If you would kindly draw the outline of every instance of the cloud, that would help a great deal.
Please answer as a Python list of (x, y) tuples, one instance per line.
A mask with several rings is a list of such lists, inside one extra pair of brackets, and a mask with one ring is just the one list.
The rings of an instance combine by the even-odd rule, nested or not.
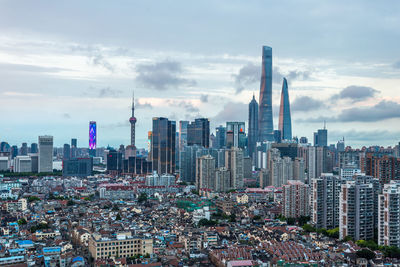
[(400, 104), (394, 101), (390, 101), (382, 100), (377, 104), (373, 106), (367, 107), (358, 107), (350, 108), (342, 110), (340, 114), (336, 117), (319, 117), (315, 119), (306, 119), (300, 121), (304, 122), (320, 122), (325, 120), (328, 122), (375, 122), (388, 119), (396, 118), (400, 118)]
[(248, 111), (248, 105), (238, 102), (229, 102), (224, 105), (224, 106), (222, 110), (217, 113), (217, 115), (212, 118), (212, 122), (213, 121), (217, 124), (226, 123), (224, 122), (231, 121), (247, 121)]
[(364, 86), (357, 86), (353, 85), (345, 88), (338, 94), (332, 96), (333, 101), (334, 100), (339, 99), (348, 99), (352, 101), (353, 103), (365, 100), (374, 97), (379, 91), (373, 88)]
[(92, 55), (89, 57), (89, 61), (92, 65), (99, 66), (100, 66), (110, 71), (110, 72), (114, 72), (115, 69), (113, 65), (107, 60), (104, 57), (100, 52), (99, 50), (94, 50)]
[(306, 112), (308, 111), (320, 109), (323, 105), (323, 101), (318, 100), (308, 96), (298, 96), (291, 104), (291, 110), (294, 111)]
[(0, 70), (5, 71), (25, 72), (46, 73), (55, 73), (68, 70), (69, 69), (54, 67), (46, 67), (34, 65), (24, 64), (1, 63), (0, 63)]
[(130, 124), (128, 120), (120, 122), (115, 123), (107, 124), (105, 124), (101, 127), (111, 129), (118, 128), (125, 128), (130, 127)]
[(62, 118), (69, 119), (71, 118), (70, 114), (66, 113), (65, 112), (62, 116), (64, 117)]
[(182, 77), (184, 70), (179, 62), (175, 61), (165, 60), (165, 61), (153, 63), (154, 64), (143, 64), (137, 65), (136, 70), (137, 74), (136, 81), (146, 87), (157, 90), (166, 90), (172, 88), (178, 88), (184, 86), (192, 87), (196, 85), (196, 81), (191, 79), (187, 79)]
[(85, 96), (89, 96), (101, 98), (110, 97), (117, 97), (121, 95), (123, 91), (114, 89), (110, 88), (112, 87), (96, 88), (91, 86), (81, 95)]
[(398, 140), (398, 136), (400, 136), (400, 132), (393, 132), (385, 130), (381, 130), (363, 131), (357, 130), (351, 129), (353, 130), (343, 131), (329, 131), (329, 135), (331, 140), (339, 140), (343, 137), (345, 138), (345, 142), (354, 143), (364, 144), (367, 143), (376, 142), (377, 138), (378, 135), (381, 140), (392, 140), (395, 142)]
[(294, 71), (290, 71), (286, 76), (289, 81), (292, 80), (307, 80), (310, 78), (311, 72), (307, 71), (306, 71), (292, 70)]
[(190, 101), (180, 100), (168, 100), (166, 101), (170, 106), (175, 107), (179, 107), (185, 109), (186, 112), (190, 113), (194, 113), (199, 112), (199, 109), (193, 105)]
[(400, 69), (400, 60), (398, 61), (393, 64), (393, 68)]
[(140, 103), (139, 99), (135, 99), (135, 109), (147, 109), (145, 108), (151, 109), (153, 108), (152, 104), (148, 102)]
[(233, 74), (232, 76), (234, 79), (236, 90), (236, 94), (237, 94), (244, 90), (246, 86), (249, 86), (254, 84), (255, 83), (260, 81), (261, 74), (261, 70), (260, 66), (256, 66), (256, 65), (252, 63), (248, 63), (240, 69), (238, 74)]
[(208, 97), (210, 96), (203, 94), (200, 96), (200, 101), (203, 103), (207, 103), (208, 101)]

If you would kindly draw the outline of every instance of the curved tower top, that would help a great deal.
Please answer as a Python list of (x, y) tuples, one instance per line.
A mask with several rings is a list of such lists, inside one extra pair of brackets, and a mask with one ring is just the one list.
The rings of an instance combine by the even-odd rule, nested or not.
[(259, 141), (274, 141), (273, 130), (273, 124), (272, 101), (272, 48), (267, 46), (263, 46), (262, 51), (262, 73), (260, 85), (259, 110), (258, 119), (259, 117), (259, 128), (258, 126), (259, 133), (258, 135)]
[(282, 90), (281, 95), (281, 99), (279, 117), (279, 129), (281, 133), (281, 136), (282, 140), (291, 140), (292, 138), (292, 134), (290, 104), (288, 90), (288, 86), (286, 78), (283, 78)]

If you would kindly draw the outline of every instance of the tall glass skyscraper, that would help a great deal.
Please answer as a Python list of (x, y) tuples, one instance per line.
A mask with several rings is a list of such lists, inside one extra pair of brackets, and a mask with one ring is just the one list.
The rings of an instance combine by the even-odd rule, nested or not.
[(151, 146), (151, 156), (153, 167), (153, 171), (157, 171), (158, 174), (166, 174), (164, 173), (173, 174), (175, 171), (176, 163), (175, 159), (176, 137), (176, 121), (171, 121), (166, 118), (159, 117), (155, 117), (153, 120)]
[(259, 110), (259, 133), (258, 135), (259, 141), (273, 141), (273, 124), (272, 101), (272, 48), (267, 46), (263, 46), (262, 51), (262, 73), (260, 87)]
[(94, 121), (90, 121), (89, 126), (89, 155), (93, 157), (96, 156), (96, 144), (97, 140), (96, 139), (97, 135), (96, 122)]
[(281, 95), (281, 99), (279, 117), (279, 129), (281, 133), (281, 136), (282, 140), (291, 140), (292, 138), (291, 116), (290, 109), (290, 104), (288, 91), (288, 87), (286, 78), (283, 78), (283, 82)]
[(248, 145), (249, 155), (253, 160), (254, 162), (255, 156), (256, 146), (258, 130), (258, 113), (259, 109), (258, 104), (255, 98), (254, 94), (253, 93), (253, 98), (249, 104), (249, 116), (248, 137)]

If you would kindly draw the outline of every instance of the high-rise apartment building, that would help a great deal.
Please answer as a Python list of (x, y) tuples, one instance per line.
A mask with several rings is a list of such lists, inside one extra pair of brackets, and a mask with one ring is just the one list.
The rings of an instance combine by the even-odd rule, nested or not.
[(378, 244), (385, 246), (393, 246), (400, 247), (400, 181), (392, 181), (389, 183), (384, 185), (382, 194), (379, 195), (378, 228)]
[(38, 141), (39, 158), (38, 161), (38, 171), (39, 173), (44, 172), (52, 172), (53, 170), (53, 137), (51, 136), (39, 136)]
[(272, 48), (267, 46), (263, 46), (262, 51), (262, 73), (260, 85), (259, 110), (259, 133), (258, 135), (259, 141), (273, 141), (273, 124), (272, 101)]
[(298, 218), (302, 216), (309, 216), (309, 198), (308, 200), (309, 192), (309, 186), (299, 181), (292, 180), (288, 180), (286, 184), (283, 187), (283, 202), (282, 211), (283, 215), (287, 218)]
[(342, 186), (339, 201), (339, 238), (342, 239), (348, 236), (356, 240), (372, 240), (374, 236), (374, 191), (373, 186), (370, 182), (369, 184), (360, 183), (356, 181), (346, 181)]
[(210, 123), (208, 119), (206, 118), (199, 118), (187, 125), (187, 145), (191, 146), (192, 145), (198, 145), (207, 148), (209, 147), (210, 127)]
[(400, 159), (392, 156), (386, 155), (375, 155), (372, 153), (367, 153), (361, 157), (361, 172), (379, 179), (382, 185), (388, 183), (392, 180), (400, 180)]
[(196, 160), (196, 187), (198, 190), (203, 189), (210, 189), (214, 190), (215, 188), (215, 159), (210, 155), (206, 155), (204, 156), (198, 157)]
[(341, 190), (341, 186), (345, 181), (338, 176), (332, 174), (328, 174), (324, 173), (319, 178), (311, 179), (311, 219), (316, 228), (320, 228), (331, 229), (335, 228), (339, 226), (339, 198)]
[(292, 138), (292, 129), (291, 120), (290, 103), (289, 99), (288, 86), (286, 78), (283, 78), (283, 82), (281, 95), (281, 99), (279, 117), (279, 129), (281, 133), (281, 139), (284, 140), (291, 140)]
[(231, 180), (230, 184), (231, 188), (237, 189), (239, 188), (243, 188), (244, 184), (244, 171), (243, 167), (244, 164), (243, 159), (244, 157), (243, 152), (241, 149), (234, 147), (230, 148), (232, 149), (226, 150), (225, 151), (225, 166), (230, 172), (231, 176)]
[(231, 175), (230, 171), (226, 168), (225, 167), (221, 167), (215, 170), (215, 186), (214, 190), (217, 192), (226, 192), (231, 189), (230, 184), (230, 179)]
[(152, 123), (151, 148), (151, 155), (153, 171), (157, 171), (158, 174), (174, 174), (175, 170), (175, 153), (176, 131), (176, 121), (171, 121), (166, 118), (158, 117), (154, 117)]
[(255, 99), (254, 94), (253, 97), (250, 103), (249, 104), (249, 111), (248, 132), (248, 145), (249, 155), (252, 159), (253, 161), (253, 165), (254, 165), (256, 158), (256, 145), (258, 138), (257, 139), (258, 131), (258, 115), (259, 109), (257, 101)]

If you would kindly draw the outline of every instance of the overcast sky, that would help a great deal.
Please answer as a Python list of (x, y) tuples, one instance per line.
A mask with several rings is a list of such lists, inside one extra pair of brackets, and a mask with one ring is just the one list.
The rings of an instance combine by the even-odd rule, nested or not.
[(288, 78), (292, 115), (293, 135), (308, 137), (312, 142), (312, 133), (327, 122), (329, 143), (335, 143), (344, 136), (347, 144), (358, 147), (365, 145), (395, 145), (400, 139), (400, 1), (300, 1), (244, 1), (0, 1), (0, 140), (19, 145), (23, 142), (37, 142), (37, 135), (53, 134), (56, 147), (68, 142), (73, 137), (78, 138), (78, 146), (88, 147), (88, 128), (90, 119), (98, 122), (98, 146), (129, 144), (130, 136), (129, 120), (132, 89), (136, 98), (136, 141), (138, 147), (146, 147), (147, 131), (151, 130), (151, 117), (162, 116), (178, 121), (204, 117), (210, 117), (213, 133), (216, 126), (230, 120), (248, 121), (248, 105), (254, 92), (258, 102), (260, 79), (262, 44), (273, 47), (273, 93), (274, 123), (276, 128), (282, 78)]

